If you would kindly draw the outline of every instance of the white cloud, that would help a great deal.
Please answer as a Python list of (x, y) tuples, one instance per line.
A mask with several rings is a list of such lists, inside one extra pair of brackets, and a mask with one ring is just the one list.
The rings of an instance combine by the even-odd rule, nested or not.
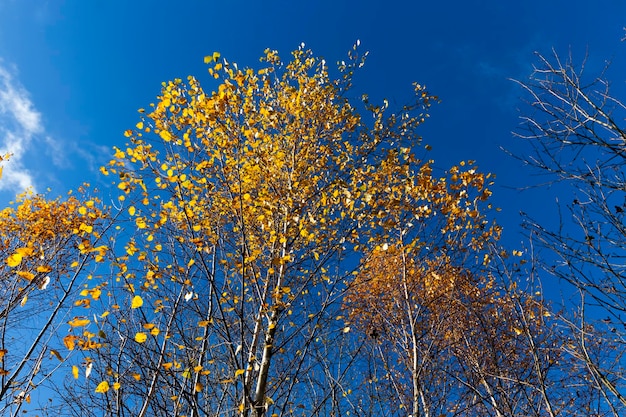
[(3, 174), (0, 180), (0, 190), (8, 190), (18, 193), (23, 191), (27, 188), (31, 188), (35, 191), (33, 175), (26, 165), (26, 153), (33, 150), (34, 143), (37, 136), (45, 134), (41, 115), (34, 106), (27, 91), (12, 74), (0, 61), (0, 155), (11, 153), (9, 161), (3, 163)]

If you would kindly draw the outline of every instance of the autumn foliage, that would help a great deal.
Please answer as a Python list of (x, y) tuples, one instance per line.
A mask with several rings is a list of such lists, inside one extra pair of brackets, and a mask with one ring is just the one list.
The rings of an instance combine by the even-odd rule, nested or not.
[[(365, 94), (355, 102), (351, 82), (365, 59), (356, 44), (336, 70), (301, 46), (284, 63), (276, 51), (266, 50), (259, 69), (237, 67), (215, 53), (205, 58), (210, 78), (203, 87), (195, 77), (164, 82), (158, 99), (140, 114), (135, 127), (126, 131), (127, 145), (115, 147), (112, 160), (100, 169), (118, 199), (110, 209), (84, 191), (55, 201), (39, 195), (26, 195), (0, 214), (0, 234), (3, 254), (2, 325), (9, 332), (10, 314), (25, 314), (20, 307), (53, 288), (52, 313), (39, 334), (53, 334), (36, 348), (16, 352), (3, 338), (1, 356), (4, 401), (15, 412), (15, 392), (24, 391), (24, 402), (38, 373), (36, 357), (56, 360), (65, 373), (49, 412), (68, 415), (163, 416), (235, 415), (239, 416), (422, 415), (554, 415), (544, 382), (552, 362), (550, 313), (538, 295), (529, 295), (515, 286), (522, 262), (498, 245), (501, 229), (491, 218), (491, 176), (480, 172), (472, 160), (443, 170), (434, 168), (418, 132), (436, 98), (415, 83), (413, 101), (391, 112), (388, 101), (373, 105)], [(14, 354), (24, 355), (27, 372)]]
[[(65, 348), (73, 349), (75, 344), (87, 350), (91, 337), (88, 332), (63, 336), (69, 306), (74, 302), (81, 284), (86, 277), (85, 271), (92, 263), (103, 262), (107, 247), (99, 244), (106, 215), (97, 199), (89, 198), (86, 189), (82, 189), (75, 195), (51, 200), (42, 195), (27, 192), (19, 196), (13, 204), (0, 212), (0, 257), (5, 260), (0, 266), (0, 274), (3, 278), (0, 284), (0, 376), (1, 385), (0, 399), (4, 412), (18, 413), (23, 403), (30, 403), (30, 392), (48, 380), (52, 372), (67, 355)], [(72, 328), (91, 320), (81, 317), (75, 317), (67, 322)]]
[[(421, 86), (416, 86), (416, 102), (391, 116), (385, 105), (360, 104), (369, 115), (366, 120), (347, 99), (353, 73), (363, 62), (355, 47), (347, 64), (340, 65), (341, 78), (331, 80), (326, 63), (303, 49), (294, 50), (291, 62), (284, 64), (275, 51), (266, 51), (261, 70), (241, 69), (214, 56), (208, 57), (210, 75), (219, 81), (216, 91), (206, 92), (195, 78), (164, 83), (162, 93), (150, 112), (145, 112), (134, 130), (126, 132), (131, 141), (125, 149), (116, 149), (115, 159), (102, 171), (119, 177), (128, 228), (134, 229), (125, 243), (125, 253), (118, 258), (118, 280), (128, 296), (116, 291), (118, 308), (107, 323), (126, 336), (119, 352), (111, 340), (112, 356), (126, 358), (118, 364), (109, 364), (113, 372), (102, 377), (110, 387), (119, 382), (134, 399), (139, 416), (158, 412), (192, 414), (208, 407), (217, 407), (223, 412), (261, 415), (275, 409), (294, 414), (303, 403), (299, 395), (291, 402), (274, 405), (278, 399), (295, 396), (313, 382), (325, 383), (324, 364), (308, 352), (320, 343), (330, 347), (342, 328), (334, 317), (342, 315), (340, 298), (352, 276), (354, 258), (369, 244), (373, 228), (387, 213), (405, 210), (401, 205), (381, 207), (380, 203), (398, 190), (387, 191), (396, 160), (404, 171), (420, 163), (411, 155), (417, 129), (432, 99)], [(321, 389), (306, 407), (327, 407), (328, 389)], [(134, 311), (127, 300), (140, 296), (144, 306)], [(112, 398), (106, 408), (117, 407)]]

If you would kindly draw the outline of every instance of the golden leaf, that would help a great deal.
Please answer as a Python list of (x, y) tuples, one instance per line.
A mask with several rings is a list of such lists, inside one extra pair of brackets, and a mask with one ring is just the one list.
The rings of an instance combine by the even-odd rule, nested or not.
[(23, 256), (19, 253), (14, 253), (7, 258), (6, 262), (9, 267), (15, 267), (19, 265), (22, 261)]
[(34, 253), (34, 249), (31, 247), (22, 247), (16, 249), (16, 253), (21, 254), (23, 257), (30, 256)]
[(46, 273), (52, 271), (52, 267), (51, 267), (48, 265), (40, 265), (36, 267), (36, 271), (42, 273)]
[(99, 383), (95, 390), (96, 393), (107, 393), (110, 388), (109, 384), (107, 381), (103, 381)]
[(85, 326), (89, 324), (90, 322), (90, 320), (86, 318), (76, 317), (75, 318), (69, 321), (68, 323), (72, 328), (77, 327)]
[(88, 233), (92, 233), (93, 229), (94, 228), (90, 225), (87, 225), (83, 223), (81, 223), (80, 227), (79, 225), (79, 230)]
[(143, 300), (141, 296), (137, 295), (135, 295), (132, 300), (131, 303), (131, 308), (134, 309), (140, 308), (143, 304)]
[(165, 130), (161, 130), (159, 134), (159, 135), (164, 141), (169, 142), (173, 139), (173, 137), (170, 132), (169, 132)]
[(134, 339), (137, 343), (143, 343), (147, 340), (147, 336), (146, 333), (141, 332), (137, 332)]
[(78, 338), (77, 336), (73, 335), (68, 335), (63, 338), (63, 340), (64, 344), (68, 350), (73, 350), (75, 347), (75, 343)]
[(28, 271), (18, 271), (17, 274), (19, 276), (27, 280), (27, 281), (31, 281), (34, 279), (35, 275), (32, 273)]

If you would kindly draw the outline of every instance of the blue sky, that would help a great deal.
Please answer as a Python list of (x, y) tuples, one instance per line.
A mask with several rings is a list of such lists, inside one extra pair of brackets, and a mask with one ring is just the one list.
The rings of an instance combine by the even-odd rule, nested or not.
[(623, 0), (515, 1), (492, 0), (434, 2), (416, 1), (358, 1), (324, 0), (303, 2), (287, 1), (122, 1), (0, 0), (0, 151), (14, 152), (14, 158), (6, 165), (0, 187), (0, 202), (9, 201), (17, 191), (31, 185), (39, 192), (51, 187), (53, 195), (61, 194), (85, 181), (108, 186), (96, 173), (99, 166), (109, 160), (111, 146), (125, 144), (122, 132), (137, 123), (137, 109), (153, 101), (163, 81), (192, 74), (210, 83), (202, 57), (214, 51), (242, 66), (255, 66), (265, 47), (279, 50), (285, 57), (302, 42), (330, 62), (341, 60), (357, 38), (361, 40), (361, 48), (370, 52), (367, 64), (357, 78), (354, 98), (367, 91), (373, 99), (387, 98), (398, 107), (409, 98), (413, 80), (425, 85), (443, 101), (432, 108), (432, 115), (423, 128), (424, 141), (433, 146), (432, 156), (443, 170), (461, 160), (475, 159), (481, 170), (497, 174), (494, 202), (503, 209), (498, 221), (506, 226), (507, 240), (518, 243), (519, 209), (550, 219), (555, 197), (548, 191), (517, 191), (511, 188), (541, 182), (500, 150), (501, 146), (522, 153), (526, 146), (510, 134), (519, 124), (520, 90), (508, 79), (528, 77), (535, 61), (533, 51), (549, 54), (552, 47), (564, 55), (570, 50), (577, 61), (589, 52), (589, 72), (601, 69), (606, 58), (613, 61), (612, 72), (616, 96), (625, 92), (623, 76), (626, 65), (626, 42), (621, 42), (626, 24), (626, 4)]

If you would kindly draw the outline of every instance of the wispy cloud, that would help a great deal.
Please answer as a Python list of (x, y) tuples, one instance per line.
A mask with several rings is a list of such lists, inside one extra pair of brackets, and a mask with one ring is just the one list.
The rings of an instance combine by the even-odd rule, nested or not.
[(2, 65), (0, 60), (0, 154), (10, 153), (11, 157), (8, 162), (4, 162), (3, 175), (0, 181), (0, 190), (7, 190), (19, 193), (30, 187), (35, 191), (34, 176), (26, 165), (26, 154), (33, 149), (35, 139), (39, 136), (45, 136), (45, 130), (42, 123), (42, 117), (33, 104), (27, 90), (22, 86), (9, 69)]

